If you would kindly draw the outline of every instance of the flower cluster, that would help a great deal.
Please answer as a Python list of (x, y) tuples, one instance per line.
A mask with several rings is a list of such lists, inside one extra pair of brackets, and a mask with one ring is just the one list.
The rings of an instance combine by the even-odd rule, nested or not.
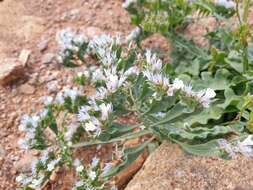
[(230, 143), (225, 139), (221, 139), (218, 141), (220, 148), (228, 153), (230, 157), (233, 157), (237, 154), (235, 153), (240, 153), (247, 157), (252, 156), (253, 154), (253, 150), (252, 148), (253, 144), (252, 135), (248, 135), (243, 141), (239, 141), (239, 140), (234, 143)]
[(67, 28), (58, 32), (56, 36), (56, 40), (58, 43), (60, 47), (60, 53), (63, 58), (68, 56), (70, 52), (68, 51), (72, 51), (76, 52), (78, 51), (80, 46), (84, 43), (87, 43), (88, 41), (88, 39), (83, 35), (79, 34), (71, 29), (72, 28)]
[(41, 158), (32, 162), (31, 167), (32, 175), (30, 176), (28, 176), (24, 174), (19, 175), (16, 179), (17, 182), (28, 188), (37, 189), (41, 187), (47, 178), (47, 177), (51, 175), (52, 171), (60, 164), (61, 160), (60, 158), (56, 158), (54, 153), (53, 150), (44, 150), (41, 154)]
[(146, 55), (146, 60), (147, 64), (144, 71), (143, 70), (143, 75), (153, 84), (162, 87), (162, 89), (166, 91), (168, 96), (173, 96), (175, 91), (179, 91), (184, 95), (187, 97), (193, 98), (194, 99), (198, 102), (204, 107), (209, 107), (212, 97), (213, 99), (216, 95), (216, 94), (213, 89), (208, 88), (197, 92), (193, 91), (191, 85), (185, 85), (183, 81), (177, 78), (171, 83), (170, 82), (169, 78), (162, 73), (162, 61), (159, 59), (157, 57), (154, 53), (153, 56), (149, 50), (148, 50), (145, 55)]
[[(84, 190), (82, 189), (89, 190), (103, 190), (105, 186), (105, 184), (101, 181), (101, 177), (107, 173), (111, 169), (110, 164), (106, 164), (106, 165), (101, 171), (100, 166), (100, 161), (98, 158), (94, 157), (92, 160), (92, 162), (89, 166), (85, 167), (83, 166), (79, 160), (75, 160), (75, 163), (77, 175), (79, 179), (75, 184), (75, 186), (71, 189), (74, 190)], [(115, 187), (114, 187), (114, 190), (118, 189)]]
[[(88, 103), (88, 105), (82, 106), (79, 109), (77, 116), (79, 122), (81, 123), (85, 130), (88, 134), (92, 134), (95, 137), (99, 136), (102, 130), (102, 127), (107, 124), (111, 116), (113, 111), (113, 107), (111, 103), (106, 104), (104, 103), (98, 105), (94, 99), (90, 99)], [(99, 116), (95, 116), (98, 115), (99, 113)]]
[(222, 6), (228, 9), (233, 8), (237, 7), (236, 6), (236, 3), (232, 0), (215, 0), (215, 3), (220, 6)]
[(125, 0), (125, 1), (122, 5), (122, 7), (126, 9), (132, 4), (137, 2), (137, 0)]
[(19, 146), (24, 149), (28, 149), (34, 146), (39, 146), (43, 144), (43, 141), (41, 133), (40, 123), (47, 115), (48, 111), (46, 108), (45, 110), (40, 113), (41, 114), (31, 116), (25, 115), (22, 117), (20, 127), (19, 125), (19, 129), (21, 132), (25, 132), (25, 138), (18, 141)]

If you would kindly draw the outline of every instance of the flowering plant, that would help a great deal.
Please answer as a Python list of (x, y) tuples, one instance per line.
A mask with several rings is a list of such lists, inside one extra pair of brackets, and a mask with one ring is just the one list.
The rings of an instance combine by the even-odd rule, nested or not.
[[(252, 61), (248, 46), (245, 42), (250, 32), (247, 22), (240, 24), (238, 32), (230, 31), (218, 25), (217, 30), (210, 32), (206, 35), (210, 43), (210, 49), (205, 50), (180, 35), (174, 36), (177, 26), (182, 25), (195, 8), (204, 12), (211, 12), (219, 19), (227, 19), (227, 14), (231, 15), (236, 12), (234, 4), (221, 6), (207, 1), (196, 1), (192, 2), (178, 1), (151, 1), (135, 0), (137, 1), (127, 1), (122, 5), (134, 15), (133, 22), (139, 25), (126, 38), (103, 35), (89, 39), (69, 29), (58, 32), (57, 39), (61, 48), (59, 60), (65, 66), (76, 67), (83, 64), (87, 67), (75, 76), (76, 88), (66, 88), (54, 97), (44, 97), (45, 109), (35, 115), (23, 117), (20, 128), (25, 134), (25, 138), (19, 141), (22, 147), (43, 150), (40, 161), (35, 163), (32, 175), (28, 176), (20, 175), (17, 180), (23, 184), (24, 189), (34, 189), (43, 185), (57, 168), (76, 166), (77, 175), (80, 179), (73, 188), (77, 190), (84, 189), (104, 189), (103, 179), (107, 179), (125, 168), (133, 161), (147, 148), (154, 147), (154, 140), (161, 141), (169, 139), (178, 144), (187, 152), (198, 155), (218, 156), (229, 159), (236, 151), (247, 155), (251, 155), (252, 138), (248, 133), (252, 130), (252, 112), (253, 106), (251, 92), (252, 80), (251, 73), (248, 69)], [(91, 166), (84, 167), (81, 163), (75, 164), (74, 149), (109, 143), (115, 143), (122, 147), (120, 158), (121, 162), (116, 165), (108, 164), (101, 170), (98, 160), (94, 158)], [(164, 63), (153, 51), (140, 49), (139, 42), (146, 35), (155, 31), (159, 31), (175, 40), (174, 49), (178, 53), (180, 48), (189, 55), (180, 60), (178, 56), (174, 56), (173, 65)], [(120, 118), (125, 116), (133, 117), (136, 121), (135, 125), (120, 123)], [(125, 147), (123, 141), (140, 138), (139, 144), (129, 148)], [(159, 26), (154, 22), (145, 16), (164, 19), (164, 13), (168, 16)], [(53, 132), (55, 139), (50, 139), (45, 135), (46, 130)], [(91, 95), (84, 91), (88, 85), (95, 92)], [(231, 142), (220, 138), (226, 136), (233, 136)], [(221, 35), (232, 38), (228, 43)], [(153, 16), (153, 11), (162, 15)], [(96, 60), (96, 64), (91, 64), (91, 60)], [(176, 10), (171, 14), (170, 9)]]

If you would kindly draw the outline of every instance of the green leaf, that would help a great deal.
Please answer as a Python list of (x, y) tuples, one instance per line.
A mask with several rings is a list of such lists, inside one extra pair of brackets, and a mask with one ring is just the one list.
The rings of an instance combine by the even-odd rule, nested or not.
[(243, 64), (241, 56), (237, 51), (231, 51), (226, 59), (225, 59), (228, 64), (234, 69), (238, 72), (241, 73), (243, 73)]
[(58, 134), (58, 130), (56, 121), (54, 120), (50, 123), (49, 128), (57, 135)]
[(184, 104), (181, 103), (183, 102), (180, 102), (176, 104), (172, 109), (168, 111), (165, 117), (156, 123), (152, 124), (151, 127), (157, 126), (163, 124), (164, 124), (176, 119), (180, 119), (180, 116), (184, 115), (182, 114), (187, 114), (187, 115), (191, 113), (195, 110), (189, 109), (189, 107)]
[(225, 156), (224, 154), (219, 147), (218, 140), (216, 139), (214, 140), (213, 140), (203, 144), (191, 145), (177, 141), (174, 142), (178, 143), (182, 148), (182, 149), (191, 154), (199, 156), (204, 156), (219, 157), (226, 158), (223, 156)]
[(231, 74), (228, 70), (224, 69), (219, 69), (215, 74), (215, 76), (213, 77), (211, 72), (202, 72), (201, 75), (201, 79), (194, 81), (193, 85), (196, 89), (200, 89), (211, 88), (214, 90), (223, 90), (230, 86), (230, 80), (227, 78), (232, 75)]
[(232, 89), (230, 88), (226, 88), (224, 92), (225, 100), (225, 102), (221, 104), (217, 105), (219, 107), (225, 109), (229, 107), (227, 106), (234, 106), (238, 108), (239, 109), (241, 109), (243, 98), (240, 96), (236, 95)]
[(212, 106), (208, 108), (206, 108), (199, 114), (194, 115), (190, 116), (183, 121), (186, 122), (190, 125), (192, 125), (196, 123), (203, 124), (207, 124), (209, 120), (213, 119), (214, 120), (218, 120), (222, 115), (224, 111), (223, 109), (217, 106)]
[(151, 106), (150, 109), (144, 114), (150, 114), (160, 112), (166, 110), (172, 106), (174, 104), (176, 99), (175, 96), (170, 96), (172, 97), (165, 97), (160, 101), (154, 101)]
[(206, 140), (210, 138), (211, 138), (228, 134), (234, 132), (234, 130), (229, 126), (215, 126), (211, 128), (203, 127), (183, 127), (183, 126), (180, 128), (175, 128), (172, 130), (167, 132), (170, 137), (188, 140), (192, 141), (193, 140)]

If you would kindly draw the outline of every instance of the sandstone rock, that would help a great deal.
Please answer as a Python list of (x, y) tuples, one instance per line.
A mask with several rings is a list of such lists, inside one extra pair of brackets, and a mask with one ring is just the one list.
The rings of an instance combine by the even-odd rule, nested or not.
[(47, 64), (52, 63), (53, 59), (54, 61), (55, 56), (56, 55), (52, 53), (48, 53), (44, 55), (43, 54), (42, 60), (42, 64)]
[(84, 35), (88, 37), (88, 38), (92, 38), (96, 36), (104, 34), (103, 33), (103, 32), (100, 28), (96, 27), (88, 27), (84, 29), (83, 30)]
[(37, 48), (42, 52), (47, 49), (49, 40), (45, 39), (47, 40), (43, 40), (37, 44)]
[(182, 151), (178, 145), (168, 142), (164, 142), (146, 161), (142, 168), (128, 185), (125, 190), (202, 190), (233, 190), (239, 187), (244, 190), (253, 187), (253, 169), (252, 164), (253, 158), (247, 158), (239, 155), (231, 160), (224, 160), (217, 158), (201, 157), (190, 155)]
[(32, 86), (28, 84), (24, 84), (20, 86), (19, 91), (23, 94), (29, 94), (27, 95), (32, 94), (35, 92), (35, 88)]
[(0, 85), (6, 85), (12, 81), (21, 77), (24, 73), (24, 67), (21, 62), (14, 58), (4, 58), (6, 59), (0, 60), (0, 68), (1, 66), (0, 73)]
[(1, 144), (0, 145), (0, 158), (4, 157), (5, 153), (5, 151)]
[(31, 171), (31, 163), (37, 159), (37, 157), (33, 156), (30, 152), (26, 152), (28, 153), (25, 153), (23, 157), (18, 161), (15, 164), (14, 162), (14, 167), (16, 171), (21, 172), (27, 172)]
[(19, 57), (19, 61), (23, 64), (21, 65), (26, 66), (27, 63), (29, 59), (31, 52), (31, 50), (23, 49), (20, 54)]

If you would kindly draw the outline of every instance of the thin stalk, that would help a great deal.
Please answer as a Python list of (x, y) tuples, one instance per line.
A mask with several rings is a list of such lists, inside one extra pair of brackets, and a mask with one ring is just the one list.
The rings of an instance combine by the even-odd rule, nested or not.
[(90, 142), (82, 142), (75, 144), (70, 147), (75, 148), (77, 148), (90, 146), (95, 145), (108, 144), (116, 142), (119, 142), (124, 140), (128, 140), (143, 136), (149, 134), (153, 133), (151, 131), (143, 130), (138, 132), (133, 133), (120, 137), (107, 141), (101, 141), (97, 140)]

